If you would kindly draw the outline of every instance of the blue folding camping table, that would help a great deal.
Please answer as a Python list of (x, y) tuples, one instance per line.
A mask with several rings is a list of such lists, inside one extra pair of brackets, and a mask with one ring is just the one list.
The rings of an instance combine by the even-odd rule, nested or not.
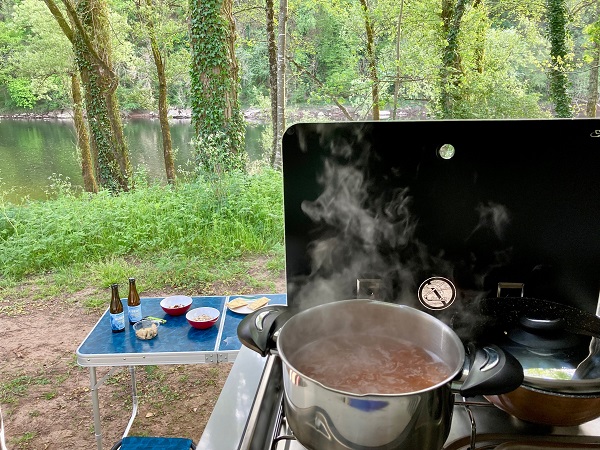
[[(165, 313), (160, 306), (162, 298), (142, 298), (142, 315), (167, 320), (160, 326), (158, 336), (151, 340), (138, 340), (131, 325), (127, 324), (124, 332), (116, 333), (111, 332), (108, 308), (104, 313), (78, 348), (76, 353), (78, 365), (90, 368), (90, 380), (95, 436), (98, 450), (102, 450), (102, 437), (98, 391), (103, 382), (110, 377), (117, 368), (127, 366), (131, 375), (132, 397), (132, 414), (122, 437), (126, 437), (137, 413), (138, 402), (135, 372), (135, 366), (140, 365), (192, 364), (207, 363), (233, 362), (241, 347), (237, 334), (237, 326), (245, 316), (227, 309), (226, 302), (241, 295), (233, 296), (210, 296), (192, 297), (193, 301), (191, 309), (203, 306), (213, 307), (222, 312), (216, 325), (206, 330), (191, 328), (184, 315), (172, 316)], [(266, 295), (270, 300), (269, 304), (286, 304), (286, 294), (260, 294), (246, 297), (257, 298)], [(109, 366), (110, 371), (98, 381), (96, 367)], [(126, 312), (126, 298), (122, 300)]]

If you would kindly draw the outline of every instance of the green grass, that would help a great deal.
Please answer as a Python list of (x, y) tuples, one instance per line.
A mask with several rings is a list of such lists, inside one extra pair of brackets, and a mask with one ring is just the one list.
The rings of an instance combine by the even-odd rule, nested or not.
[(15, 438), (11, 440), (11, 443), (15, 444), (20, 446), (22, 444), (26, 444), (28, 443), (36, 437), (36, 433), (34, 432), (28, 432), (20, 436)]
[(45, 377), (41, 376), (36, 377), (27, 375), (20, 375), (15, 378), (0, 383), (0, 403), (12, 403), (16, 402), (17, 398), (23, 396), (31, 385), (46, 385), (51, 383), (51, 380)]
[(276, 273), (284, 269), (282, 177), (280, 172), (265, 169), (257, 173), (228, 175), (214, 183), (202, 179), (178, 183), (177, 187), (140, 185), (132, 191), (114, 195), (104, 191), (93, 195), (76, 195), (60, 189), (55, 199), (43, 201), (27, 201), (18, 205), (0, 201), (0, 313), (17, 314), (25, 307), (21, 303), (4, 299), (16, 297), (32, 300), (61, 296), (68, 301), (70, 294), (90, 288), (84, 305), (90, 308), (104, 307), (106, 303), (106, 288), (113, 283), (122, 283), (130, 276), (140, 279), (141, 290), (159, 289), (166, 285), (176, 288), (193, 288), (197, 291), (217, 281), (243, 280), (249, 284), (259, 283), (249, 275), (248, 260), (257, 255), (268, 258), (267, 270)]
[(43, 396), (46, 400), (50, 400), (55, 398), (58, 395), (56, 391), (54, 390), (47, 392), (43, 394)]

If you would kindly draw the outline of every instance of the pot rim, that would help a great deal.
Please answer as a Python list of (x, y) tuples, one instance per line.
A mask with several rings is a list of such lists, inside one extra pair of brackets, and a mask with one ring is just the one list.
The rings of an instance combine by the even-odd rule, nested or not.
[(567, 380), (545, 379), (536, 377), (524, 376), (523, 386), (533, 390), (546, 392), (561, 395), (574, 395), (581, 396), (586, 395), (591, 396), (600, 397), (600, 380), (596, 379), (590, 380)]
[(400, 393), (367, 393), (361, 394), (333, 388), (326, 385), (312, 378), (297, 370), (295, 366), (289, 362), (284, 352), (277, 344), (277, 352), (284, 364), (297, 374), (302, 376), (306, 380), (330, 392), (354, 397), (365, 398), (393, 398), (407, 396), (417, 395), (450, 385), (456, 378), (458, 374), (462, 372), (466, 355), (463, 343), (451, 327), (431, 315), (412, 307), (406, 305), (391, 303), (370, 299), (349, 299), (330, 302), (315, 306), (299, 312), (286, 321), (279, 331), (277, 341), (279, 345), (279, 339), (291, 322), (300, 320), (311, 312), (317, 309), (324, 309), (345, 304), (356, 303), (374, 304), (406, 311), (419, 316), (439, 326), (452, 337), (453, 341), (457, 344), (457, 348), (459, 355), (457, 367), (451, 370), (451, 374), (443, 380), (427, 388), (415, 391)]
[[(600, 398), (600, 392), (594, 393), (580, 393), (572, 392), (568, 393), (564, 392), (560, 392), (542, 389), (524, 384), (523, 384), (517, 389), (523, 389), (538, 393), (556, 397), (564, 398), (581, 399), (595, 399)], [(500, 397), (505, 394), (499, 394), (495, 396)], [(490, 397), (485, 395), (484, 395), (484, 397)]]

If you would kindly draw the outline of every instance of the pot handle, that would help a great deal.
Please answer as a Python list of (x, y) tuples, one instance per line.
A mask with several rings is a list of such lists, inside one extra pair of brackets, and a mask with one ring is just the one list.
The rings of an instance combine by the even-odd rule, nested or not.
[(286, 306), (280, 305), (270, 305), (262, 308), (246, 316), (239, 324), (237, 330), (238, 337), (241, 343), (247, 347), (265, 356), (272, 350), (276, 348), (276, 333), (281, 327), (291, 316), (291, 312)]
[(507, 352), (495, 345), (486, 345), (482, 347), (478, 347), (471, 343), (467, 345), (467, 352), (469, 357), (468, 366), (469, 364), (468, 373), (458, 392), (464, 397), (471, 397), (481, 395), (496, 395), (511, 392), (520, 386), (524, 378), (523, 368), (519, 361), (511, 354)]

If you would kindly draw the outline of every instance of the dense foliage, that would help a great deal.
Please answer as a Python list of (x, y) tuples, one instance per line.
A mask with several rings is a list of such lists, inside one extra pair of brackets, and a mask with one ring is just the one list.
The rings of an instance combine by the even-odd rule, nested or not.
[(136, 190), (115, 196), (104, 190), (94, 195), (75, 196), (69, 189), (62, 189), (55, 200), (37, 201), (19, 206), (8, 203), (0, 203), (0, 281), (4, 277), (19, 279), (28, 274), (35, 274), (79, 264), (99, 264), (111, 258), (122, 257), (159, 260), (165, 258), (173, 261), (182, 258), (187, 260), (202, 259), (220, 261), (251, 254), (265, 254), (283, 247), (282, 181), (280, 172), (265, 170), (253, 175), (232, 174), (224, 176), (220, 181), (210, 182), (201, 179), (173, 186), (138, 186)]
[[(355, 118), (370, 118), (372, 77), (369, 68), (365, 22), (367, 18), (373, 31), (381, 110), (393, 108), (392, 97), (397, 86), (399, 109), (418, 111), (431, 117), (447, 114), (465, 118), (542, 117), (552, 114), (580, 114), (589, 96), (590, 74), (594, 72), (589, 53), (599, 19), (596, 3), (571, 0), (526, 1), (384, 0), (368, 3), (368, 11), (362, 11), (359, 0), (296, 0), (288, 2), (287, 99), (290, 107), (298, 105), (340, 105), (349, 110)], [(70, 106), (67, 73), (73, 62), (72, 52), (38, 0), (7, 0), (0, 5), (0, 107), (5, 110), (50, 110)], [(121, 0), (110, 0), (112, 43), (116, 71), (119, 77), (118, 96), (124, 110), (155, 109), (157, 82), (148, 42), (140, 32), (136, 10)], [(242, 107), (269, 108), (269, 73), (264, 4), (255, 0), (246, 0), (232, 4), (238, 36), (236, 52), (240, 67)], [(163, 43), (167, 55), (168, 101), (172, 109), (191, 108), (195, 96), (191, 89), (190, 72), (191, 59), (189, 30), (190, 19), (186, 0), (154, 2), (161, 13), (159, 23), (165, 26)], [(205, 42), (207, 51), (215, 51), (215, 42)]]

